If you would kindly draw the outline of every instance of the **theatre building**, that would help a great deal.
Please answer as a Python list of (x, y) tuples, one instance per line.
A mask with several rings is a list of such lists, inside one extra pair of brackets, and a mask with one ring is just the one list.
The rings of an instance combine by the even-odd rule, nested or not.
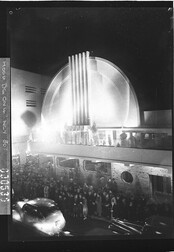
[(53, 173), (60, 178), (64, 172), (70, 173), (77, 170), (80, 178), (87, 179), (93, 186), (97, 186), (97, 179), (104, 183), (110, 179), (115, 181), (118, 193), (126, 195), (143, 196), (159, 202), (172, 202), (172, 114), (171, 110), (141, 111), (135, 90), (127, 77), (121, 69), (107, 59), (91, 56), (88, 51), (68, 56), (67, 63), (62, 69), (57, 69), (57, 74), (52, 78), (16, 68), (11, 68), (12, 126), (12, 148), (13, 164), (17, 162), (24, 165), (29, 158), (37, 157), (40, 167), (44, 166), (47, 161), (50, 165)]

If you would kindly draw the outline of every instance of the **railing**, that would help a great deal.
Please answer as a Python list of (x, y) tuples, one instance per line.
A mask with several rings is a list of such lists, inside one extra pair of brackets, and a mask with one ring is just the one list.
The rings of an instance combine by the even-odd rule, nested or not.
[[(112, 128), (108, 129), (104, 128), (100, 128), (93, 132), (90, 130), (84, 130), (80, 128), (77, 130), (66, 130), (63, 132), (57, 132), (56, 136), (54, 136), (52, 140), (49, 138), (50, 142), (62, 144), (96, 146), (104, 146), (128, 148), (150, 149), (161, 150), (172, 150), (172, 132), (171, 128), (162, 128), (164, 129), (156, 128)], [(33, 137), (33, 141), (37, 142), (37, 138)]]

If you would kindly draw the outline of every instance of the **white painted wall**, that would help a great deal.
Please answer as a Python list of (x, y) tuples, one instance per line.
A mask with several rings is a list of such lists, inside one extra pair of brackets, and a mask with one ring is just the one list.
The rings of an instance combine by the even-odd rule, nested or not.
[[(50, 78), (46, 76), (44, 76), (34, 73), (18, 69), (12, 68), (11, 69), (11, 107), (12, 129), (12, 137), (14, 138), (20, 136), (28, 135), (29, 131), (29, 130), (22, 119), (21, 120), (21, 115), (27, 111), (29, 111), (33, 112), (36, 117), (38, 123), (40, 122), (41, 110), (42, 105), (43, 95), (41, 95), (41, 88), (47, 88), (49, 84), (50, 80)], [(36, 87), (37, 92), (35, 93), (26, 93), (25, 90), (25, 86), (29, 86)], [(37, 106), (38, 107), (26, 107), (26, 100), (36, 100)]]

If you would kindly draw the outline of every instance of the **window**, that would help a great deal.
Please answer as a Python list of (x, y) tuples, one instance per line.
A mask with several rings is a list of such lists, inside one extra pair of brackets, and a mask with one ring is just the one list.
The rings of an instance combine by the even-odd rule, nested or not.
[(58, 157), (57, 160), (58, 165), (62, 167), (73, 168), (78, 168), (79, 166), (79, 161), (78, 159), (66, 158), (62, 157)]
[(123, 171), (125, 172), (122, 172), (121, 177), (122, 180), (127, 183), (132, 183), (133, 181), (133, 177), (131, 173), (127, 171)]
[(156, 191), (163, 192), (164, 190), (163, 181), (163, 177), (159, 176), (156, 176)]
[(170, 177), (166, 177), (160, 176), (150, 175), (150, 177), (149, 175), (152, 187), (152, 193), (158, 192), (167, 193), (171, 193), (171, 179)]
[(152, 186), (152, 190), (153, 194), (155, 191), (162, 192), (163, 192), (163, 177), (161, 176), (156, 176), (150, 175), (150, 178)]
[(97, 162), (89, 160), (85, 160), (84, 163), (84, 167), (87, 171), (91, 171), (100, 172), (106, 174), (111, 173), (111, 163), (99, 162)]
[(24, 213), (28, 216), (35, 218), (43, 218), (42, 214), (40, 212), (37, 207), (38, 206), (34, 206), (26, 203), (23, 207), (22, 209)]
[(96, 168), (95, 168), (97, 165), (97, 163), (87, 160), (85, 161), (84, 162), (84, 168), (88, 171), (96, 171)]

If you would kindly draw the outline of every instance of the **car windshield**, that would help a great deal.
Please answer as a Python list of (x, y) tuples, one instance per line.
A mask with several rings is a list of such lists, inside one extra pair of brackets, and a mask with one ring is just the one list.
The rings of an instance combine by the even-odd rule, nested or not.
[(54, 213), (54, 212), (59, 210), (60, 209), (56, 206), (55, 205), (50, 207), (42, 205), (41, 205), (39, 206), (38, 207), (39, 212), (43, 215), (43, 217), (47, 218), (45, 217), (47, 217), (51, 214)]

